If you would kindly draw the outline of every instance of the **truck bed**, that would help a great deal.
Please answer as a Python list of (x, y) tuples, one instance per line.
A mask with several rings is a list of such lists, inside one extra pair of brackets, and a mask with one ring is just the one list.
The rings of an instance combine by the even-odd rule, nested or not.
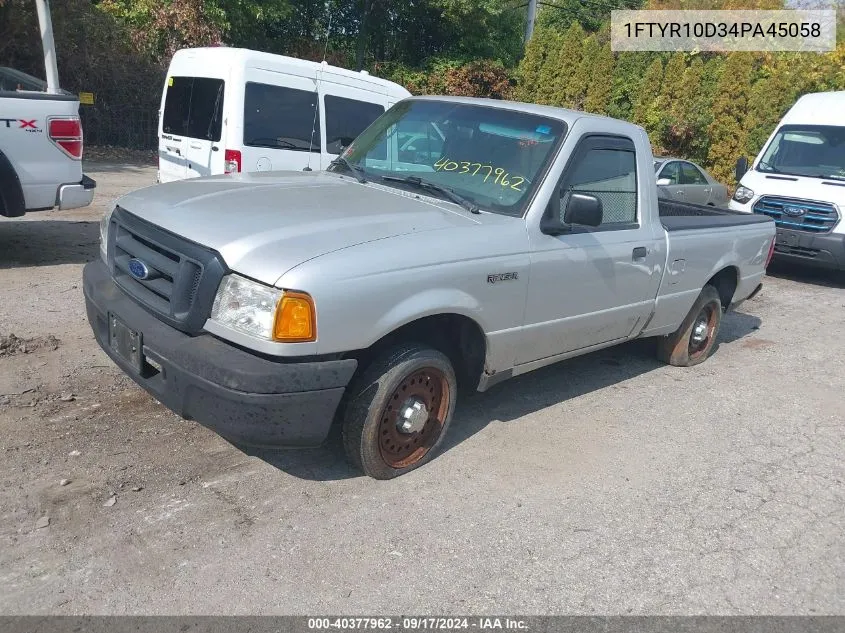
[(764, 223), (771, 220), (768, 216), (744, 213), (702, 205), (681, 202), (660, 198), (658, 202), (660, 221), (668, 232), (686, 230), (724, 228), (752, 224)]

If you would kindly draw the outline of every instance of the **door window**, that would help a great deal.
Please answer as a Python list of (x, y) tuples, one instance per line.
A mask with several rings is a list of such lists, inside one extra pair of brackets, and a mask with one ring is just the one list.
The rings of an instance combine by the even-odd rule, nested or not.
[(659, 179), (670, 179), (670, 185), (675, 185), (679, 184), (680, 178), (680, 163), (676, 161), (673, 161), (666, 165), (660, 174)]
[(252, 82), (247, 82), (245, 90), (244, 115), (244, 145), (252, 147), (260, 147), (298, 151), (312, 151), (317, 152), (321, 151), (320, 125), (317, 93), (285, 87)]
[(603, 218), (601, 226), (611, 228), (637, 223), (637, 201), (636, 158), (633, 142), (623, 137), (590, 136), (581, 141), (564, 175), (561, 188), (560, 212), (562, 221), (568, 200), (572, 193), (582, 193), (594, 196), (602, 202)]
[(379, 116), (385, 112), (385, 108), (381, 105), (327, 94), (324, 99), (326, 118), (326, 152), (337, 156), (346, 147)]
[(706, 184), (708, 182), (700, 170), (690, 163), (681, 163), (680, 180), (680, 184), (689, 185), (695, 185)]
[(162, 128), (164, 133), (218, 142), (222, 133), (223, 105), (225, 84), (223, 80), (199, 77), (170, 77), (168, 83), (162, 120)]

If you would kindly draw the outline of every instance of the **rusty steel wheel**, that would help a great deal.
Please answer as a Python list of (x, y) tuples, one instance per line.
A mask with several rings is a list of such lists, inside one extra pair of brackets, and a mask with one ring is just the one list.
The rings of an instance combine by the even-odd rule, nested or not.
[(427, 367), (407, 376), (396, 388), (390, 396), (382, 413), (379, 429), (379, 447), (383, 460), (392, 467), (400, 470), (421, 460), (436, 442), (442, 432), (449, 409), (451, 395), (449, 385), (445, 375), (438, 369)]
[(711, 304), (704, 305), (693, 323), (688, 346), (688, 355), (691, 361), (694, 361), (707, 352), (715, 335), (718, 324), (718, 319), (717, 312), (721, 312), (721, 307)]
[(431, 459), (442, 442), (448, 428), (454, 408), (457, 390), (455, 374), (448, 357), (438, 350), (417, 343), (403, 343), (385, 351), (368, 365), (362, 368), (347, 390), (342, 429), (346, 453), (351, 462), (370, 476), (379, 479), (390, 479), (422, 465)]
[(701, 363), (710, 355), (718, 336), (722, 313), (722, 302), (717, 290), (712, 285), (706, 285), (676, 333), (660, 338), (658, 345), (658, 357), (668, 364), (687, 367)]

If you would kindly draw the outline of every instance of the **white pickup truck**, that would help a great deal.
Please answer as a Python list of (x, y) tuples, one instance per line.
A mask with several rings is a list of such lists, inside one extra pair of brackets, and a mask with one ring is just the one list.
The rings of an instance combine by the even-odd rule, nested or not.
[(65, 92), (47, 93), (45, 82), (17, 70), (0, 67), (0, 216), (19, 217), (30, 211), (58, 208), (63, 210), (87, 206), (91, 203), (96, 184), (92, 179), (84, 175), (82, 170), (83, 136), (77, 96)]
[[(349, 460), (374, 478), (392, 478), (419, 466), (433, 456), (448, 430), (459, 388), (484, 391), (500, 381), (564, 359), (637, 338), (654, 337), (660, 359), (675, 366), (692, 366), (705, 360), (715, 346), (722, 314), (758, 292), (774, 245), (775, 227), (771, 218), (658, 199), (652, 153), (645, 130), (630, 123), (557, 108), (486, 100), (420, 97), (402, 100), (378, 119), (324, 172), (273, 172), (199, 178), (149, 187), (124, 196), (102, 222), (101, 259), (84, 267), (84, 289), (88, 318), (99, 345), (127, 374), (175, 412), (209, 426), (236, 443), (303, 447), (322, 443), (335, 419), (341, 424)], [(424, 138), (443, 132), (445, 143), (401, 153), (402, 139), (412, 132)]]

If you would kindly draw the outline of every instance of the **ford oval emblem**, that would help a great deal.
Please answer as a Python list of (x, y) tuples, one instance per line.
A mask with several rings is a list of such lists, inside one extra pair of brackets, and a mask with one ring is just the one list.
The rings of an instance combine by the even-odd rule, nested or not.
[(806, 213), (806, 209), (801, 207), (793, 206), (786, 206), (782, 208), (784, 213), (785, 214), (790, 217), (801, 217)]
[(150, 269), (144, 262), (136, 258), (131, 258), (128, 263), (128, 268), (131, 275), (135, 278), (141, 280), (145, 280), (150, 278)]

